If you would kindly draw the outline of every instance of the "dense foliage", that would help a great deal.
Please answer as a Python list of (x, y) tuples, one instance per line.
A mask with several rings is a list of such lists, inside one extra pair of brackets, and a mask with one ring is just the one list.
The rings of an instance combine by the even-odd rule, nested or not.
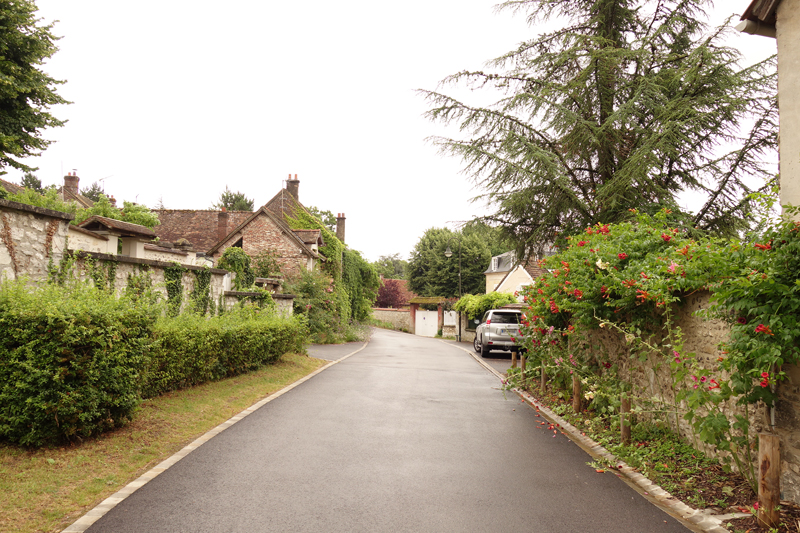
[(468, 294), (459, 299), (453, 307), (454, 310), (464, 314), (471, 320), (480, 319), (486, 311), (493, 309), (497, 309), (509, 304), (518, 303), (515, 296), (507, 293), (495, 292), (474, 295)]
[(399, 252), (391, 255), (380, 256), (377, 261), (371, 263), (376, 270), (379, 276), (388, 279), (405, 279), (408, 265), (408, 261), (401, 258)]
[(738, 67), (739, 51), (723, 45), (727, 26), (709, 31), (702, 21), (710, 0), (509, 0), (499, 8), (525, 12), (531, 24), (548, 20), (565, 21), (565, 26), (540, 34), (490, 63), (488, 72), (459, 72), (442, 82), (491, 91), (496, 104), (474, 106), (438, 92), (425, 92), (433, 107), (428, 114), (432, 120), (456, 124), (465, 138), (436, 138), (443, 151), (462, 158), (468, 171), (496, 210), (488, 219), (500, 224), (525, 256), (589, 225), (623, 221), (632, 207), (651, 214), (666, 206), (677, 213), (676, 194), (691, 189), (708, 200), (694, 215), (683, 214), (693, 227), (730, 235), (747, 226), (754, 205), (746, 179), (752, 176), (772, 177), (764, 161), (770, 159), (777, 146), (776, 72), (774, 58), (748, 68)]
[(117, 298), (90, 285), (79, 285), (68, 290), (52, 285), (34, 289), (21, 282), (3, 281), (0, 285), (0, 438), (27, 446), (38, 446), (63, 440), (78, 440), (118, 426), (130, 419), (139, 401), (142, 374), (147, 366), (151, 330), (157, 316), (151, 307), (139, 305), (126, 298)]
[(409, 301), (413, 294), (406, 290), (406, 280), (392, 279), (383, 279), (381, 283), (375, 303), (376, 306), (382, 308), (393, 308), (397, 309), (408, 305)]
[(229, 247), (224, 252), (215, 267), (227, 270), (235, 274), (233, 281), (234, 287), (237, 291), (245, 291), (251, 289), (254, 283), (255, 274), (251, 266), (251, 260), (241, 247)]
[(56, 93), (56, 85), (62, 83), (45, 74), (40, 67), (58, 50), (55, 44), (57, 38), (52, 33), (53, 24), (42, 25), (36, 15), (37, 7), (32, 1), (20, 0), (12, 2), (3, 2), (0, 6), (0, 58), (0, 78), (3, 82), (0, 86), (0, 169), (7, 166), (27, 171), (35, 170), (18, 159), (37, 155), (52, 142), (42, 137), (42, 130), (51, 127), (60, 127), (65, 123), (50, 114), (49, 109), (52, 105), (69, 103)]
[[(485, 285), (484, 272), (490, 264), (491, 254), (488, 244), (481, 235), (455, 232), (445, 228), (430, 228), (423, 235), (415, 246), (411, 254), (407, 269), (409, 289), (420, 296), (458, 297), (462, 294), (484, 293)], [(445, 253), (449, 247), (452, 255), (448, 258)]]
[(233, 192), (226, 186), (225, 190), (221, 193), (218, 201), (212, 205), (212, 209), (234, 211), (253, 211), (254, 207), (254, 200), (246, 197), (244, 193), (237, 191), (238, 192)]
[[(752, 481), (748, 416), (730, 411), (730, 400), (751, 410), (760, 401), (771, 407), (777, 398), (776, 384), (785, 379), (784, 364), (800, 362), (797, 345), (800, 340), (800, 324), (796, 318), (800, 305), (797, 290), (800, 273), (800, 224), (786, 220), (773, 225), (763, 238), (749, 242), (709, 238), (693, 239), (684, 230), (672, 224), (666, 209), (653, 217), (635, 212), (633, 220), (618, 224), (599, 224), (586, 228), (582, 235), (568, 238), (560, 254), (544, 260), (549, 272), (522, 293), (526, 306), (521, 341), (528, 349), (533, 364), (545, 368), (549, 377), (566, 385), (573, 374), (579, 375), (591, 392), (591, 407), (609, 414), (615, 412), (621, 394), (626, 394), (658, 420), (677, 427), (675, 417), (682, 415), (693, 424), (697, 437), (721, 450), (730, 452), (740, 471)], [(700, 364), (695, 354), (685, 351), (682, 331), (675, 323), (674, 312), (687, 296), (701, 289), (711, 289), (713, 306), (707, 313), (731, 324), (730, 340), (723, 345), (715, 365)], [(623, 340), (624, 353), (607, 353), (584, 342), (586, 332), (604, 327)], [(660, 384), (661, 396), (635, 386), (632, 376), (646, 373), (653, 368), (652, 379), (669, 378)]]

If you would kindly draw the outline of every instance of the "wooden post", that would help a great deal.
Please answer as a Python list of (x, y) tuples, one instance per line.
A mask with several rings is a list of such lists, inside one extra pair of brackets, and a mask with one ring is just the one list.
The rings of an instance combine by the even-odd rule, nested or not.
[(512, 364), (511, 368), (517, 368), (517, 353), (516, 351), (512, 351)]
[(626, 445), (630, 444), (631, 440), (630, 400), (626, 395), (621, 399), (620, 414), (620, 418), (621, 438), (622, 444)]
[(521, 373), (520, 373), (522, 380), (523, 387), (524, 389), (527, 385), (525, 374), (526, 368), (526, 358), (524, 355), (520, 354), (520, 365)]
[(769, 433), (759, 433), (759, 451), (758, 455), (759, 473), (758, 496), (759, 507), (758, 512), (758, 522), (760, 526), (767, 528), (777, 528), (780, 522), (780, 512), (778, 508), (780, 500), (780, 440), (777, 435)]
[(581, 384), (579, 376), (575, 373), (572, 374), (573, 394), (573, 409), (575, 413), (579, 413), (581, 410), (582, 399), (582, 395)]
[(544, 365), (543, 364), (540, 368), (540, 391), (544, 392), (546, 387), (547, 379), (547, 377)]

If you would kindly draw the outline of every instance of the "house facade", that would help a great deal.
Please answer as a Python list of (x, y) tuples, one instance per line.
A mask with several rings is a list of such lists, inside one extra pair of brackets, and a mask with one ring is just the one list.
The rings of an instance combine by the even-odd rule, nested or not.
[(490, 265), (484, 273), (486, 280), (486, 293), (495, 292), (502, 292), (512, 294), (526, 286), (534, 284), (536, 279), (544, 275), (546, 271), (538, 266), (538, 261), (534, 258), (530, 258), (523, 264), (517, 262), (515, 252), (511, 251), (491, 258)]

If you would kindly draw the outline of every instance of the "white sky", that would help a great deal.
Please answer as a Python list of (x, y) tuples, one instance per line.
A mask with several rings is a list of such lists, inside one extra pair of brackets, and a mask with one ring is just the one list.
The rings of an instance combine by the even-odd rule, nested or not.
[[(427, 228), (449, 226), (482, 213), (482, 207), (469, 201), (477, 194), (458, 160), (440, 155), (424, 138), (444, 131), (421, 116), (428, 108), (415, 89), (435, 89), (441, 79), (460, 70), (476, 69), (538, 32), (526, 26), (524, 16), (493, 12), (493, 0), (407, 0), (401, 3), (364, 0), (285, 2), (257, 0), (208, 1), (204, 0), (141, 0), (135, 3), (100, 0), (36, 0), (45, 22), (58, 20), (53, 33), (64, 37), (44, 71), (67, 82), (58, 92), (74, 104), (53, 108), (56, 117), (70, 120), (65, 127), (44, 132), (45, 137), (56, 141), (41, 157), (26, 159), (44, 184), (62, 184), (64, 173), (77, 169), (82, 188), (102, 179), (107, 194), (153, 207), (161, 200), (171, 209), (207, 209), (226, 186), (244, 192), (260, 206), (276, 194), (289, 174), (299, 174), (301, 203), (347, 215), (346, 242), (370, 260), (397, 252), (406, 257)], [(732, 41), (753, 61), (775, 52), (775, 40), (742, 34)], [(750, 0), (719, 1), (711, 22), (719, 25), (728, 14), (743, 12)], [(11, 170), (5, 179), (18, 182), (22, 174)]]

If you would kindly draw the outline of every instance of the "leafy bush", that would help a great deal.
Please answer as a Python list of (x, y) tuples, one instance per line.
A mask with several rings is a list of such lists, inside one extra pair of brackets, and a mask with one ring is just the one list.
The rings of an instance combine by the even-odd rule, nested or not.
[(496, 309), (517, 302), (516, 298), (512, 294), (497, 292), (493, 292), (485, 294), (475, 295), (468, 294), (459, 299), (453, 307), (454, 310), (466, 314), (469, 319), (480, 318), (487, 311), (491, 309)]
[(256, 277), (269, 278), (281, 273), (281, 267), (277, 260), (278, 254), (272, 250), (262, 250), (252, 258), (252, 265), (254, 273)]
[(225, 251), (215, 267), (227, 270), (236, 274), (233, 281), (235, 289), (242, 292), (248, 290), (253, 286), (255, 279), (255, 275), (251, 267), (251, 262), (250, 258), (241, 247), (228, 247)]
[(143, 396), (150, 397), (171, 390), (248, 372), (278, 359), (282, 354), (290, 352), (302, 352), (308, 335), (305, 317), (282, 318), (255, 306), (243, 306), (209, 319), (189, 312), (174, 318), (162, 318), (154, 327), (153, 340), (148, 367), (143, 380)]
[(140, 374), (146, 365), (150, 333), (156, 317), (152, 306), (137, 304), (126, 298), (119, 299), (88, 284), (81, 284), (65, 288), (53, 284), (35, 289), (21, 281), (4, 281), (0, 286), (0, 438), (27, 446), (36, 446), (68, 440), (79, 440), (123, 424), (130, 419), (139, 401)]

